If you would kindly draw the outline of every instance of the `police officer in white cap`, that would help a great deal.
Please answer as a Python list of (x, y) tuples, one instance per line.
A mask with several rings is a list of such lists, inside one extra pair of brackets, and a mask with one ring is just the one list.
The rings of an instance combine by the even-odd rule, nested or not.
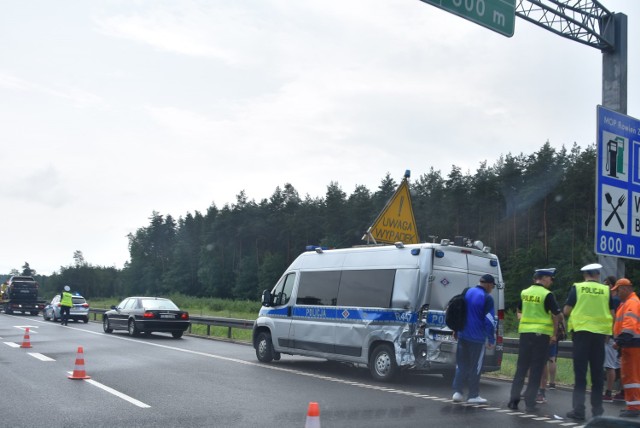
[(60, 306), (61, 318), (61, 325), (67, 325), (70, 314), (70, 309), (73, 305), (72, 295), (70, 291), (71, 290), (69, 286), (65, 285), (61, 294)]
[(600, 283), (600, 272), (602, 265), (595, 263), (584, 266), (581, 270), (585, 281), (573, 285), (570, 289), (563, 311), (568, 320), (568, 331), (572, 331), (573, 349), (573, 362), (575, 382), (573, 393), (573, 409), (567, 413), (567, 417), (576, 420), (584, 420), (586, 416), (585, 406), (586, 384), (587, 369), (590, 368), (592, 384), (591, 397), (591, 408), (593, 417), (599, 416), (604, 413), (602, 402), (604, 378), (604, 346), (607, 339), (612, 333), (612, 327), (614, 303), (611, 297), (609, 287)]

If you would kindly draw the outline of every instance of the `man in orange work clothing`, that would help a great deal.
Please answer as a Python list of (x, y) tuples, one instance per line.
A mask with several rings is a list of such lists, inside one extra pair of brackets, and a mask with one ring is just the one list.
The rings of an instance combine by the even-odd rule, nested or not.
[(640, 417), (640, 301), (637, 296), (630, 281), (625, 278), (620, 278), (612, 289), (617, 291), (622, 303), (617, 308), (614, 326), (615, 347), (621, 350), (621, 381), (627, 408), (620, 411), (620, 417)]

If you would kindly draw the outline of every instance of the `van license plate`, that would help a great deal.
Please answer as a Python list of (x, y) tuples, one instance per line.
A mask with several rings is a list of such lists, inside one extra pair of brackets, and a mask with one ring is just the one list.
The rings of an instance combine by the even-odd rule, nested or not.
[(455, 337), (454, 339), (453, 335), (439, 334), (433, 334), (433, 338), (435, 341), (446, 342), (455, 342)]

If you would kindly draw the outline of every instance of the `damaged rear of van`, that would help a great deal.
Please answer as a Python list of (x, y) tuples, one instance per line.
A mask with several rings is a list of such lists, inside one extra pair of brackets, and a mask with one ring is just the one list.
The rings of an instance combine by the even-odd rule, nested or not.
[(282, 354), (310, 356), (368, 366), (374, 380), (390, 381), (402, 370), (437, 373), (452, 377), (455, 371), (456, 338), (445, 324), (445, 307), (451, 298), (465, 288), (477, 285), (482, 274), (492, 274), (497, 282), (492, 294), (496, 310), (496, 347), (486, 351), (483, 371), (499, 371), (502, 358), (502, 338), (504, 311), (504, 285), (498, 258), (478, 241), (457, 240), (456, 245), (444, 240), (440, 243), (428, 243), (407, 245), (365, 246), (345, 249), (325, 250), (318, 248), (301, 254), (287, 269), (273, 289), (263, 293), (261, 310), (253, 328), (253, 344), (259, 361), (267, 363), (280, 359)]

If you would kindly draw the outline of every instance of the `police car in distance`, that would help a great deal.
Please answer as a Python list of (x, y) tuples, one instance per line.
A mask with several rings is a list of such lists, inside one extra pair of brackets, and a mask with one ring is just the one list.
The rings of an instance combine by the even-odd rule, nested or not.
[[(88, 323), (89, 319), (89, 308), (90, 306), (84, 297), (77, 292), (72, 295), (73, 306), (70, 309), (69, 319), (76, 321), (76, 322), (81, 320), (85, 323)], [(58, 293), (43, 310), (43, 316), (44, 320), (51, 320), (55, 322), (59, 322), (61, 318), (61, 305), (60, 303), (61, 297)]]

